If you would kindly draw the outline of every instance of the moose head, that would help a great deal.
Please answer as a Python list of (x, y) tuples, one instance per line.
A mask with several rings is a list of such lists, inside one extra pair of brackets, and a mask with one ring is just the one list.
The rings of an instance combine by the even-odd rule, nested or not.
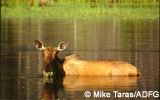
[(57, 47), (45, 47), (43, 43), (44, 42), (38, 41), (40, 40), (35, 40), (35, 45), (38, 50), (43, 51), (44, 57), (44, 74), (49, 72), (50, 74), (63, 75), (65, 74), (63, 69), (63, 65), (61, 64), (65, 61), (62, 59), (58, 58), (58, 55), (57, 55), (59, 51), (61, 51), (65, 50), (68, 45), (68, 42), (60, 42)]

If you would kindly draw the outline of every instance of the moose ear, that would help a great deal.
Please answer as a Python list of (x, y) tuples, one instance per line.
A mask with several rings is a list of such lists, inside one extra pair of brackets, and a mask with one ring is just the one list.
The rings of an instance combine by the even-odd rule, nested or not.
[(57, 49), (58, 51), (62, 51), (62, 50), (66, 49), (67, 45), (68, 47), (68, 42), (61, 42), (60, 44), (59, 42)]
[(46, 48), (44, 47), (42, 42), (38, 40), (35, 40), (35, 45), (38, 50), (44, 50)]

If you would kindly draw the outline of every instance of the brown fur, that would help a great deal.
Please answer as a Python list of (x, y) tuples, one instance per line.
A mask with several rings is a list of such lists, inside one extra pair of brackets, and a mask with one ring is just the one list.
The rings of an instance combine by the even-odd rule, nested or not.
[(46, 48), (44, 51), (44, 61), (45, 67), (45, 71), (48, 72), (52, 71), (52, 68), (51, 63), (53, 59), (52, 56), (52, 52), (54, 51), (53, 48)]
[(93, 75), (110, 76), (136, 76), (140, 75), (139, 70), (138, 72), (137, 68), (130, 64), (125, 62), (119, 61), (113, 61), (109, 60), (101, 61), (91, 61), (83, 60), (73, 57), (66, 57), (65, 61), (63, 66), (66, 73), (66, 74), (73, 75)]

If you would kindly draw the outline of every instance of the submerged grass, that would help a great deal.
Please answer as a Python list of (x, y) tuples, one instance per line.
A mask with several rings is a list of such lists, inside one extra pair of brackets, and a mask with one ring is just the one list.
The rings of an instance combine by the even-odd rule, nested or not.
[(126, 19), (158, 19), (159, 17), (159, 10), (158, 6), (154, 6), (150, 7), (151, 6), (145, 7), (141, 7), (123, 6), (116, 6), (112, 7), (102, 6), (97, 6), (93, 8), (88, 5), (78, 4), (74, 4), (60, 3), (62, 4), (58, 3), (51, 6), (40, 7), (37, 5), (38, 6), (21, 5), (9, 7), (7, 6), (2, 6), (1, 9), (1, 18), (38, 18), (59, 19), (99, 19), (113, 18)]

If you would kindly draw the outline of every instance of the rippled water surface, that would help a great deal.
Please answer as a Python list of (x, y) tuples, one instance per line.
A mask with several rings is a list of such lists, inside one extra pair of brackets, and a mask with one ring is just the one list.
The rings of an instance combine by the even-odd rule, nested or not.
[[(112, 91), (133, 92), (138, 91), (155, 91), (159, 90), (159, 22), (155, 20), (122, 21), (117, 19), (111, 20), (88, 21), (72, 20), (45, 20), (29, 19), (25, 20), (11, 19), (1, 19), (1, 45), (0, 64), (1, 62), (0, 71), (1, 82), (0, 89), (0, 99), (5, 100), (37, 100), (53, 98), (78, 99), (78, 98), (87, 99), (84, 95), (84, 91), (103, 91), (112, 93)], [(57, 46), (59, 42), (64, 41), (68, 41), (69, 43), (68, 47), (66, 50), (59, 53), (59, 57), (63, 58), (66, 54), (73, 53), (77, 53), (83, 58), (91, 60), (99, 60), (110, 59), (126, 61), (136, 66), (140, 71), (142, 75), (139, 77), (115, 77), (93, 76), (67, 76), (63, 78), (54, 79), (45, 79), (42, 77), (43, 63), (43, 56), (42, 52), (37, 51), (34, 45), (34, 39), (39, 39), (43, 41), (46, 46)], [(109, 99), (117, 99), (113, 95)], [(148, 99), (154, 99), (153, 97)], [(94, 99), (96, 98), (90, 97)]]

